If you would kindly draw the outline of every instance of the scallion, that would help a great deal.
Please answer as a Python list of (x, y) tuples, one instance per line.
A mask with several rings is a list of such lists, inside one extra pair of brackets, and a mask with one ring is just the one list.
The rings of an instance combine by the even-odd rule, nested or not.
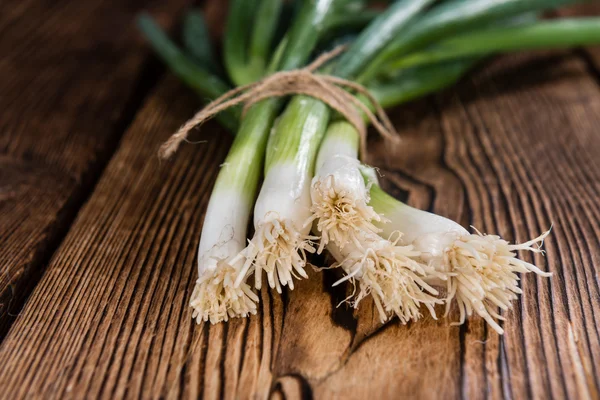
[[(250, 273), (240, 273), (244, 263), (238, 256), (245, 247), (248, 222), (262, 169), (268, 135), (273, 125), (280, 103), (279, 99), (267, 99), (250, 107), (243, 119), (233, 144), (220, 171), (208, 205), (200, 240), (198, 256), (198, 270), (199, 276), (190, 304), (197, 322), (208, 321), (215, 323), (226, 320), (231, 317), (245, 316), (256, 311), (255, 304), (258, 298), (250, 294), (249, 287), (245, 283)], [(280, 60), (279, 69), (291, 69), (300, 67), (308, 58), (318, 40), (324, 21), (331, 8), (333, 0), (318, 0), (305, 4), (287, 36), (285, 49), (275, 56), (276, 60)], [(296, 49), (291, 54), (288, 49)]]
[(495, 311), (499, 308), (505, 311), (511, 307), (511, 303), (522, 292), (518, 285), (519, 278), (517, 274), (533, 272), (544, 277), (549, 277), (552, 273), (545, 272), (534, 265), (516, 257), (518, 251), (529, 251), (542, 254), (541, 246), (549, 231), (536, 238), (520, 244), (512, 244), (496, 235), (486, 235), (479, 232), (472, 234), (456, 222), (438, 215), (413, 208), (397, 200), (383, 191), (377, 184), (373, 183), (370, 190), (371, 197), (370, 204), (376, 211), (385, 215), (390, 222), (380, 225), (383, 237), (402, 231), (400, 243), (414, 246), (414, 250), (418, 252), (421, 261), (433, 267), (438, 272), (447, 274), (446, 284), (447, 288), (446, 313), (449, 312), (451, 304), (456, 303), (460, 313), (459, 324), (464, 323), (465, 319), (475, 313), (485, 319), (493, 329), (502, 334), (503, 330), (496, 320), (505, 319)]
[[(331, 113), (328, 107), (319, 100), (298, 95), (290, 103), (269, 141), (266, 163), (265, 180), (255, 207), (255, 233), (243, 255), (246, 261), (238, 279), (242, 281), (252, 266), (255, 270), (255, 287), (260, 288), (262, 271), (266, 272), (270, 286), (280, 291), (282, 286), (293, 288), (293, 278), (294, 271), (300, 277), (306, 276), (303, 270), (305, 262), (304, 253), (314, 251), (314, 247), (309, 243), (313, 238), (308, 235), (311, 220), (310, 197), (311, 173), (320, 142), (325, 131)], [(357, 74), (366, 63), (364, 59), (376, 54), (413, 18), (421, 12), (433, 0), (402, 0), (375, 19), (341, 57), (334, 67), (334, 74), (346, 78)]]
[(352, 243), (358, 246), (363, 231), (376, 233), (380, 231), (372, 222), (382, 222), (381, 216), (374, 211), (372, 207), (368, 205), (369, 193), (359, 169), (360, 163), (358, 159), (359, 145), (359, 137), (355, 127), (345, 120), (339, 120), (330, 124), (318, 154), (315, 175), (312, 182), (311, 189), (312, 202), (310, 222), (315, 221), (316, 232), (320, 237), (319, 254), (333, 240), (340, 248)]
[[(359, 115), (342, 105), (363, 106), (330, 82), (354, 89), (367, 108), (357, 108), (366, 124), (373, 122), (384, 135), (394, 130), (379, 106), (391, 107), (452, 85), (481, 60), (497, 53), (529, 49), (579, 46), (600, 42), (599, 18), (539, 20), (541, 11), (586, 0), (397, 0), (384, 9), (369, 10), (367, 0), (231, 0), (223, 46), (223, 66), (214, 55), (201, 12), (188, 12), (183, 25), (183, 50), (146, 15), (139, 17), (140, 28), (170, 69), (205, 100), (219, 97), (234, 85), (253, 84), (229, 93), (191, 120), (162, 148), (171, 153), (194, 125), (213, 110), (262, 98), (242, 113), (240, 104), (215, 116), (227, 127), (238, 130), (231, 148), (220, 170), (205, 215), (198, 251), (198, 278), (190, 302), (195, 320), (215, 323), (256, 313), (263, 276), (277, 292), (294, 288), (294, 280), (305, 277), (309, 253), (331, 251), (343, 276), (336, 284), (348, 281), (355, 287), (348, 301), (355, 307), (370, 295), (383, 322), (395, 314), (403, 324), (420, 318), (424, 308), (436, 319), (435, 305), (445, 303), (447, 315), (453, 303), (459, 308), (459, 324), (475, 313), (485, 319), (497, 332), (502, 333), (500, 310), (508, 310), (520, 292), (518, 273), (533, 272), (544, 277), (550, 274), (516, 257), (519, 250), (538, 252), (547, 233), (525, 243), (513, 245), (495, 235), (473, 234), (447, 218), (411, 208), (388, 195), (379, 187), (375, 173), (359, 161), (366, 149), (366, 133)], [(347, 50), (313, 76), (311, 68), (266, 78), (275, 72), (301, 69), (310, 58), (336, 46), (337, 54), (342, 43)], [(246, 227), (254, 210), (254, 235), (248, 240)], [(259, 180), (264, 173), (264, 181), (255, 203)], [(291, 99), (275, 98), (292, 92)], [(310, 90), (311, 83), (323, 90)], [(381, 118), (377, 122), (369, 108)], [(369, 93), (356, 84), (365, 84)], [(283, 82), (282, 89), (272, 84)]]
[(313, 171), (313, 167), (316, 151), (327, 126), (328, 106), (304, 96), (296, 96), (291, 101), (273, 129), (267, 150), (265, 166), (265, 178), (254, 209), (254, 222), (255, 232), (242, 256), (245, 261), (237, 282), (242, 282), (252, 266), (255, 278), (255, 287), (260, 290), (264, 270), (270, 287), (281, 293), (283, 285), (293, 289), (293, 276), (307, 278), (304, 268), (306, 263), (306, 253), (315, 252), (311, 242), (310, 227), (304, 224), (310, 216), (311, 202), (309, 184)]

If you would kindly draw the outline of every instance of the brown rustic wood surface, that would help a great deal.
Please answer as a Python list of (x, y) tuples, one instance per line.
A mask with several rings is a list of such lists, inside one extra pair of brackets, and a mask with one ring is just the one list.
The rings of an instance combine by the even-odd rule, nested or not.
[(156, 67), (144, 62), (149, 54), (143, 41), (136, 33), (133, 19), (137, 11), (146, 8), (167, 26), (171, 23), (188, 0), (150, 1), (93, 0), (77, 1), (3, 0), (0, 4), (0, 150), (0, 263), (2, 270), (0, 277), (0, 338), (4, 334), (23, 301), (36, 282), (52, 251), (56, 248), (115, 148), (121, 135), (147, 91), (146, 87), (156, 78)]
[[(553, 225), (553, 233), (546, 243), (547, 256), (525, 257), (555, 274), (549, 281), (529, 274), (522, 279), (523, 296), (506, 315), (505, 335), (500, 337), (475, 318), (460, 328), (428, 318), (418, 324), (401, 325), (395, 320), (382, 326), (368, 302), (357, 312), (337, 305), (345, 296), (345, 288), (331, 288), (336, 272), (315, 273), (282, 296), (263, 289), (258, 316), (213, 326), (195, 326), (187, 305), (195, 279), (195, 252), (208, 195), (232, 139), (215, 124), (205, 125), (200, 136), (207, 144), (186, 145), (171, 162), (159, 163), (155, 156), (157, 147), (200, 105), (168, 72), (146, 96), (150, 83), (139, 85), (147, 52), (131, 26), (132, 17), (145, 2), (43, 2), (39, 0), (9, 4), (11, 13), (0, 12), (1, 81), (0, 192), (0, 294), (13, 287), (8, 299), (31, 294), (14, 322), (0, 344), (0, 399), (150, 398), (375, 398), (598, 398), (600, 391), (600, 284), (596, 265), (600, 262), (600, 93), (597, 50), (542, 53), (499, 58), (463, 81), (457, 88), (390, 112), (404, 140), (393, 147), (373, 139), (371, 163), (382, 168), (386, 189), (411, 203), (511, 240), (526, 240)], [(175, 21), (184, 2), (150, 2), (165, 27)], [(90, 54), (89, 42), (104, 50)], [(46, 270), (35, 286), (37, 271)], [(46, 255), (59, 245), (49, 261)]]

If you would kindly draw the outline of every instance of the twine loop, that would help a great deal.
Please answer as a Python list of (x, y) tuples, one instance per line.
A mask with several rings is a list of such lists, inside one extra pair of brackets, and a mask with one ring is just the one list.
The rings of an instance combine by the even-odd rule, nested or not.
[[(322, 55), (313, 62), (304, 68), (295, 70), (277, 72), (259, 81), (232, 89), (210, 103), (197, 113), (163, 144), (159, 151), (159, 158), (167, 159), (174, 154), (182, 142), (186, 140), (190, 131), (213, 117), (221, 111), (240, 104), (244, 104), (244, 112), (254, 104), (268, 98), (279, 97), (295, 94), (307, 95), (323, 102), (346, 118), (356, 129), (360, 137), (361, 157), (366, 155), (367, 126), (363, 119), (363, 114), (382, 136), (393, 140), (397, 139), (396, 131), (384, 110), (378, 102), (364, 86), (351, 81), (333, 76), (315, 73), (317, 69), (344, 51), (344, 46), (339, 46), (333, 50)], [(373, 108), (375, 112), (352, 94), (347, 90), (352, 90), (366, 98)]]

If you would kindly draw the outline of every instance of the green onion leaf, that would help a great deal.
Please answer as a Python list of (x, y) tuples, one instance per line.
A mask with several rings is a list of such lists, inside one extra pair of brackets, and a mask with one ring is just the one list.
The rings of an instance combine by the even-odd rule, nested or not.
[(582, 2), (587, 0), (453, 0), (443, 2), (439, 5), (434, 7), (420, 18), (413, 22), (410, 27), (400, 35), (372, 60), (369, 65), (359, 78), (360, 82), (367, 82), (377, 75), (379, 68), (387, 61), (417, 51), (438, 40), (466, 31), (483, 28), (496, 21), (517, 16), (524, 13), (552, 9), (560, 6)]
[[(139, 28), (158, 54), (169, 67), (173, 73), (179, 77), (183, 82), (201, 96), (203, 100), (211, 100), (217, 98), (231, 88), (214, 75), (198, 66), (175, 45), (148, 14), (141, 14), (138, 18), (137, 22)], [(239, 109), (233, 108), (223, 112), (217, 116), (219, 122), (229, 130), (234, 131), (237, 127), (237, 121), (239, 113)]]
[(355, 11), (344, 14), (335, 14), (328, 22), (327, 30), (337, 31), (341, 29), (354, 28), (362, 28), (370, 23), (382, 13), (380, 10), (370, 9), (364, 9), (366, 10)]
[(378, 17), (363, 30), (357, 39), (350, 47), (347, 52), (342, 55), (336, 67), (334, 74), (343, 78), (349, 78), (353, 77), (365, 67), (373, 56), (377, 54), (397, 35), (404, 29), (407, 24), (425, 8), (433, 2), (433, 0), (401, 0), (396, 2), (388, 9)]
[(182, 33), (184, 48), (199, 65), (217, 74), (220, 70), (216, 61), (206, 22), (200, 10), (192, 10), (184, 16)]
[(293, 26), (286, 35), (288, 38), (288, 43), (285, 48), (282, 57), (282, 62), (279, 66), (278, 70), (289, 70), (299, 68), (305, 63), (314, 49), (320, 36), (326, 26), (326, 22), (330, 16), (335, 4), (345, 0), (313, 0), (304, 2), (295, 19)]
[(493, 28), (461, 35), (443, 41), (429, 50), (409, 55), (391, 62), (387, 64), (386, 69), (398, 69), (439, 62), (476, 55), (500, 52), (507, 52), (527, 50), (566, 48), (600, 43), (600, 18), (574, 18), (551, 21), (545, 21), (523, 26), (514, 26)]
[(252, 25), (256, 8), (256, 0), (232, 0), (229, 4), (229, 11), (224, 41), (224, 56), (225, 66), (230, 77), (234, 84), (241, 86), (258, 80), (262, 75), (262, 70), (253, 70), (249, 64), (247, 51), (249, 43), (250, 29)]
[(369, 90), (382, 106), (386, 108), (395, 106), (424, 96), (448, 87), (454, 84), (481, 59), (474, 57), (457, 60), (451, 62), (436, 64), (418, 68), (412, 68), (399, 72), (395, 78), (381, 82), (374, 83), (368, 86)]
[(273, 43), (273, 39), (279, 22), (279, 17), (281, 13), (283, 4), (282, 0), (262, 0), (255, 17), (250, 44), (250, 58), (249, 62), (253, 68), (264, 71), (268, 62)]

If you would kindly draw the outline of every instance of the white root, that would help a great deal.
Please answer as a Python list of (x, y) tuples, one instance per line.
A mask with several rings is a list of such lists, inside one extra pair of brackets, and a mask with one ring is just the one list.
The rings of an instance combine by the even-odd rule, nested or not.
[(377, 233), (381, 231), (372, 222), (383, 222), (384, 218), (375, 212), (372, 207), (368, 205), (368, 199), (367, 195), (357, 196), (355, 191), (344, 188), (343, 185), (336, 185), (336, 176), (329, 175), (324, 178), (315, 180), (312, 187), (312, 204), (311, 209), (312, 215), (306, 224), (311, 224), (316, 220), (316, 229), (321, 235), (317, 251), (319, 255), (329, 243), (333, 242), (340, 247), (344, 247), (350, 243), (360, 247), (360, 237), (363, 231)]
[(295, 226), (294, 222), (287, 220), (271, 219), (260, 224), (248, 245), (234, 261), (241, 259), (244, 263), (235, 282), (236, 286), (240, 284), (248, 274), (254, 273), (256, 289), (260, 289), (262, 285), (262, 274), (265, 272), (269, 286), (276, 289), (278, 293), (282, 293), (282, 286), (287, 286), (293, 290), (294, 286), (293, 279), (308, 278), (305, 268), (307, 261), (307, 253), (314, 253), (315, 249), (312, 243), (315, 237), (305, 234)]
[(511, 244), (495, 235), (484, 235), (480, 233), (464, 235), (454, 241), (444, 254), (443, 264), (449, 269), (448, 294), (446, 301), (446, 316), (449, 312), (452, 300), (456, 300), (460, 314), (459, 321), (455, 324), (463, 324), (466, 318), (475, 313), (485, 319), (493, 329), (502, 334), (503, 330), (496, 320), (503, 320), (496, 309), (506, 310), (510, 309), (512, 301), (516, 299), (522, 292), (518, 285), (519, 278), (518, 273), (526, 273), (533, 272), (544, 277), (549, 277), (553, 274), (541, 270), (533, 264), (517, 259), (516, 251), (525, 250), (537, 253), (543, 253), (540, 247), (549, 233), (548, 231), (538, 237), (522, 244)]
[(231, 263), (221, 260), (214, 269), (206, 269), (197, 281), (191, 298), (190, 305), (193, 309), (193, 316), (199, 324), (203, 321), (209, 321), (213, 324), (228, 320), (235, 317), (246, 317), (252, 314), (256, 314), (259, 298), (252, 290), (250, 286), (244, 282), (235, 285), (235, 280), (238, 276), (239, 269), (234, 267)]
[[(549, 235), (549, 231), (534, 239), (521, 244), (512, 244), (495, 235), (485, 235), (478, 232), (471, 234), (459, 224), (447, 218), (408, 206), (388, 195), (377, 185), (373, 184), (370, 191), (371, 197), (370, 205), (378, 212), (386, 212), (386, 217), (390, 218), (390, 223), (381, 226), (384, 234), (390, 234), (397, 229), (405, 234), (401, 239), (401, 244), (412, 244), (420, 254), (420, 261), (432, 266), (440, 273), (447, 274), (446, 316), (454, 300), (458, 306), (460, 316), (457, 324), (463, 324), (467, 318), (475, 313), (485, 319), (493, 329), (502, 334), (503, 330), (498, 321), (503, 319), (497, 310), (510, 310), (511, 303), (522, 292), (518, 285), (519, 273), (533, 272), (544, 277), (552, 276), (534, 265), (517, 258), (517, 252), (521, 250), (542, 253), (541, 247), (545, 238)], [(433, 285), (445, 285), (433, 276), (426, 281)]]
[(370, 200), (369, 188), (366, 184), (360, 170), (360, 163), (356, 158), (345, 155), (324, 155), (320, 152), (320, 157), (324, 158), (320, 165), (311, 185), (311, 196), (312, 204), (310, 210), (312, 215), (304, 225), (309, 225), (316, 221), (314, 229), (320, 234), (320, 243), (316, 253), (320, 253), (331, 241), (341, 248), (351, 243), (356, 247), (360, 247), (361, 234), (366, 233), (378, 233), (382, 231), (374, 224), (388, 222), (382, 215), (378, 213), (368, 204)]
[(352, 306), (357, 307), (361, 300), (367, 296), (372, 295), (382, 322), (386, 321), (391, 315), (397, 315), (401, 323), (405, 324), (411, 320), (417, 321), (421, 316), (420, 306), (424, 305), (435, 319), (436, 317), (434, 306), (444, 302), (437, 298), (438, 291), (426, 282), (426, 278), (434, 275), (444, 280), (445, 275), (437, 272), (431, 267), (416, 260), (420, 253), (414, 250), (413, 246), (402, 246), (398, 245), (399, 238), (391, 241), (382, 239), (374, 235), (367, 235), (370, 240), (362, 240), (363, 247), (348, 246), (340, 251), (333, 251), (339, 255), (338, 263), (334, 266), (341, 266), (347, 275), (335, 284), (336, 285), (344, 281), (359, 282), (359, 291), (353, 295)]

